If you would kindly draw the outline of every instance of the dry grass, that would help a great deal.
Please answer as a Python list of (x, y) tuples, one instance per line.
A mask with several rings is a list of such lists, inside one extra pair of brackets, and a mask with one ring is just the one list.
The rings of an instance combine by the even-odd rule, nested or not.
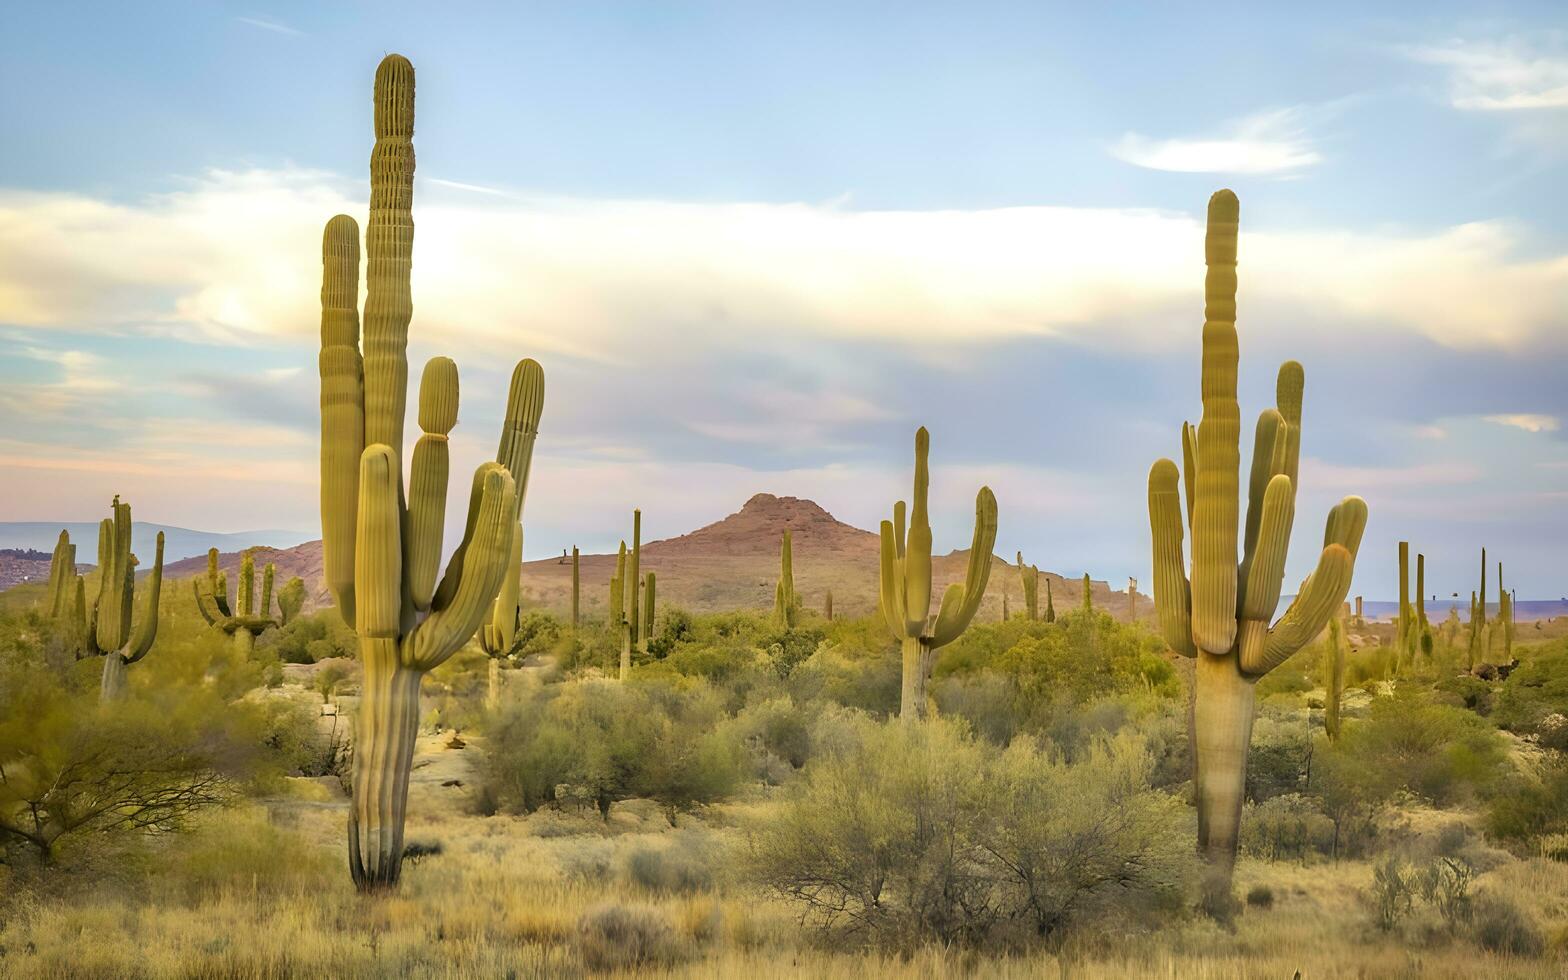
[[(1301, 866), (1243, 861), (1236, 880), (1239, 892), (1266, 883), (1275, 895), (1273, 907), (1246, 911), (1232, 933), (1199, 919), (1145, 938), (1106, 937), (1071, 944), (1057, 955), (1003, 958), (929, 949), (910, 958), (824, 950), (801, 931), (789, 908), (718, 877), (710, 889), (682, 893), (644, 889), (625, 871), (630, 853), (700, 840), (717, 864), (740, 831), (694, 821), (676, 832), (634, 806), (617, 813), (608, 828), (591, 815), (542, 814), (530, 819), (455, 817), (410, 825), (410, 838), (441, 841), (445, 852), (407, 868), (403, 888), (396, 896), (366, 899), (355, 894), (341, 868), (341, 809), (297, 801), (225, 817), (180, 847), (185, 862), (155, 876), (135, 898), (109, 888), (63, 899), (23, 901), (0, 929), (0, 974), (10, 977), (267, 977), (316, 976), (518, 977), (587, 975), (596, 950), (585, 948), (585, 916), (608, 907), (635, 911), (657, 933), (656, 954), (635, 973), (648, 976), (781, 978), (805, 976), (867, 980), (962, 976), (1099, 978), (1137, 976), (1214, 978), (1303, 977), (1564, 977), (1563, 950), (1532, 962), (1489, 955), (1460, 940), (1378, 936), (1368, 928), (1359, 897), (1371, 874), (1365, 863)], [(1479, 885), (1524, 900), (1549, 938), (1568, 924), (1568, 866), (1535, 859), (1509, 862), (1483, 876)], [(271, 874), (255, 859), (258, 848), (276, 857)]]

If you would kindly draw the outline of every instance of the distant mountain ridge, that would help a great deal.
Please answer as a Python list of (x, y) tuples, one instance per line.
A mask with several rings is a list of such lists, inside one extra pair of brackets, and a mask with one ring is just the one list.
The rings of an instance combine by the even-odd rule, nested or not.
[[(203, 531), (146, 522), (134, 521), (132, 525), (132, 550), (143, 562), (150, 561), (154, 553), (157, 533), (165, 534), (165, 562), (169, 563), (206, 553), (213, 546), (223, 552), (236, 552), (251, 547), (289, 548), (311, 539), (311, 533), (282, 530), (260, 530), (225, 533)], [(94, 522), (0, 522), (0, 549), (32, 549), (52, 554), (61, 529), (67, 530), (77, 549), (77, 561), (90, 564), (96, 562), (98, 523)]]

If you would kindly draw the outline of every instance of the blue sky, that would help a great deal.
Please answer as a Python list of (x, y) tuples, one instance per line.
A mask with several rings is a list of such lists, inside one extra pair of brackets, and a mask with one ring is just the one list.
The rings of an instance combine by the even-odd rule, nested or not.
[(1143, 489), (1149, 462), (1176, 450), (1181, 419), (1196, 419), (1202, 206), (1214, 188), (1232, 186), (1242, 199), (1242, 409), (1249, 417), (1267, 404), (1279, 360), (1300, 358), (1309, 378), (1294, 580), (1310, 569), (1320, 515), (1343, 493), (1361, 492), (1373, 513), (1355, 589), (1373, 598), (1394, 594), (1394, 541), (1426, 551), (1435, 592), (1470, 589), (1480, 545), (1505, 561), (1522, 598), (1568, 593), (1568, 386), (1568, 15), (1559, 4), (1319, 4), (1288, 13), (1268, 4), (828, 4), (290, 5), (39, 5), (10, 13), (0, 50), (0, 286), (1, 520), (85, 520), (122, 491), (142, 518), (214, 530), (315, 525), (315, 242), (332, 212), (364, 213), (371, 72), (385, 51), (406, 53), (419, 71), (413, 360), (449, 352), (464, 372), (455, 472), (489, 454), (510, 361), (536, 355), (549, 376), (544, 434), (528, 507), (528, 553), (612, 546), (634, 504), (658, 537), (726, 514), (756, 490), (812, 496), (842, 518), (869, 527), (906, 488), (912, 428), (932, 427), (938, 547), (965, 545), (975, 485), (989, 481), (1002, 504), (999, 547), (1064, 573), (1149, 580)]

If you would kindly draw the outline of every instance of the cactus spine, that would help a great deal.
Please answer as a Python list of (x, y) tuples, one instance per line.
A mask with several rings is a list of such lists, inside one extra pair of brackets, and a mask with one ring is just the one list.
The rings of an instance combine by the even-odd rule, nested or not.
[(362, 891), (393, 887), (400, 875), (409, 770), (418, 726), (420, 682), (425, 672), (442, 663), (479, 629), (506, 576), (513, 529), (520, 519), (543, 400), (543, 371), (531, 360), (520, 361), (513, 373), (496, 462), (482, 464), (474, 474), (464, 535), (437, 584), (447, 487), (448, 435), (458, 419), (457, 367), (447, 358), (434, 358), (423, 369), (417, 418), (423, 434), (414, 448), (406, 495), (402, 465), (404, 409), (407, 397), (407, 330), (411, 314), (414, 70), (402, 55), (387, 55), (377, 69), (374, 88), (375, 146), (372, 152), (362, 356), (358, 311), (359, 229), (353, 218), (341, 214), (328, 221), (323, 237), (322, 342), (320, 357), (322, 432), (322, 516), (325, 575), (342, 617), (358, 634), (363, 677), (354, 749), (353, 800), (348, 819), (349, 864), (354, 883)]
[(792, 629), (797, 623), (800, 601), (795, 591), (792, 566), (792, 532), (786, 529), (782, 536), (780, 556), (781, 566), (780, 574), (775, 591), (774, 621), (776, 626), (784, 630)]
[(1035, 622), (1038, 618), (1038, 596), (1039, 570), (1037, 566), (1024, 564), (1020, 550), (1016, 555), (1016, 562), (1021, 582), (1025, 606), (1026, 619)]
[[(1207, 266), (1201, 385), (1203, 412), (1194, 442), (1184, 429), (1188, 521), (1182, 518), (1182, 473), (1171, 459), (1157, 460), (1148, 476), (1155, 600), (1162, 635), (1175, 652), (1196, 659), (1193, 715), (1200, 849), (1211, 862), (1210, 895), (1228, 900), (1236, 850), (1257, 681), (1318, 635), (1345, 599), (1366, 518), (1365, 503), (1349, 496), (1330, 511), (1320, 561), (1282, 617), (1270, 626), (1280, 595), (1297, 488), (1303, 373), (1299, 363), (1285, 362), (1278, 375), (1277, 406), (1260, 414), (1256, 432), (1242, 558), (1238, 566), (1240, 414), (1236, 396), (1239, 353), (1235, 314), (1238, 201), (1229, 190), (1216, 193), (1209, 203), (1205, 249)], [(1193, 542), (1190, 580), (1184, 558), (1183, 533), (1189, 526)]]
[(936, 651), (963, 633), (980, 605), (988, 581), (997, 526), (997, 504), (990, 488), (983, 486), (977, 494), (975, 523), (965, 583), (948, 586), (934, 620), (930, 614), (932, 579), (932, 535), (928, 511), (928, 470), (929, 434), (923, 426), (916, 431), (913, 501), (906, 533), (904, 501), (895, 503), (893, 520), (880, 522), (880, 611), (894, 636), (902, 643), (902, 685), (900, 717), (908, 724), (927, 717), (926, 684), (935, 663)]
[(135, 556), (130, 552), (132, 527), (131, 508), (116, 496), (111, 504), (112, 517), (100, 522), (98, 544), (99, 591), (90, 606), (86, 600), (85, 580), (75, 572), (75, 547), (63, 530), (51, 559), (49, 606), (51, 615), (77, 660), (92, 656), (104, 658), (99, 697), (106, 702), (121, 698), (126, 688), (126, 667), (141, 660), (150, 650), (156, 638), (163, 566), (164, 534), (157, 534), (155, 562), (144, 589), (144, 605), (140, 622), (133, 622)]
[(230, 635), (240, 656), (247, 658), (254, 648), (255, 639), (268, 629), (287, 624), (296, 616), (303, 601), (304, 583), (296, 576), (280, 590), (278, 597), (280, 616), (275, 621), (271, 614), (275, 568), (271, 562), (264, 567), (260, 605), (256, 605), (254, 587), (254, 555), (248, 550), (242, 556), (235, 594), (231, 597), (227, 587), (227, 575), (218, 573), (219, 552), (215, 547), (208, 550), (206, 574), (192, 578), (193, 592), (198, 610), (208, 625)]

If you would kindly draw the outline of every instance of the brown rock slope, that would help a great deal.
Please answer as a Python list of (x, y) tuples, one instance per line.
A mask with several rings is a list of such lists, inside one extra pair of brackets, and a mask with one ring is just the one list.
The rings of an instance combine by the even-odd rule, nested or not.
[[(306, 588), (304, 611), (309, 612), (332, 604), (324, 579), (322, 541), (314, 540), (284, 550), (261, 546), (251, 549), (256, 565), (256, 587), (258, 598), (261, 586), (261, 569), (268, 563), (275, 564), (275, 590), (280, 588), (291, 578), (297, 576), (304, 580)], [(207, 557), (202, 555), (167, 564), (164, 573), (166, 580), (176, 580), (181, 596), (189, 595), (191, 587), (182, 580), (207, 573)], [(243, 552), (228, 552), (219, 554), (219, 571), (229, 575), (230, 590), (236, 587)]]
[[(753, 496), (736, 514), (679, 537), (643, 543), (642, 569), (656, 571), (658, 604), (699, 612), (771, 609), (779, 567), (779, 546), (784, 529), (792, 532), (795, 585), (805, 608), (820, 612), (826, 591), (832, 589), (836, 615), (857, 616), (872, 614), (877, 608), (879, 536), (841, 522), (812, 501), (763, 493)], [(524, 563), (522, 588), (528, 603), (565, 614), (570, 608), (571, 563), (558, 557)], [(580, 555), (583, 615), (591, 620), (604, 618), (616, 555)], [(1022, 610), (1022, 594), (1015, 568), (996, 557), (980, 620), (999, 619), (1003, 589), (1008, 592), (1013, 611)], [(968, 549), (937, 557), (933, 563), (935, 603), (949, 583), (962, 580), (967, 567)], [(1081, 582), (1042, 571), (1042, 579), (1050, 578), (1057, 608), (1060, 612), (1080, 602)], [(1106, 582), (1093, 582), (1093, 602), (1122, 620), (1128, 615), (1125, 591), (1113, 593)], [(1140, 594), (1137, 609), (1140, 619), (1152, 615), (1152, 603)]]

